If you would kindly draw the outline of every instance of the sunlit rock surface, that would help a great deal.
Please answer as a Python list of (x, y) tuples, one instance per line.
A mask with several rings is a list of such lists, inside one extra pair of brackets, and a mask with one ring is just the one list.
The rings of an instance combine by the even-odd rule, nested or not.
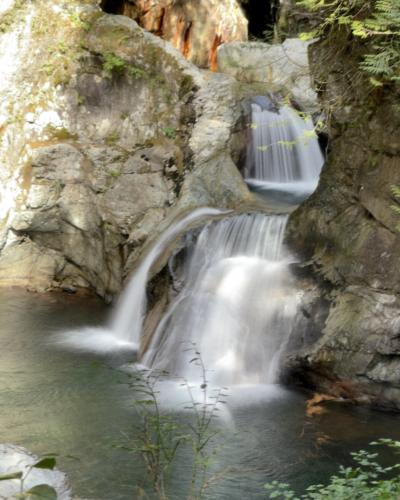
[(293, 99), (306, 110), (310, 112), (319, 109), (316, 92), (312, 87), (308, 57), (308, 50), (309, 42), (305, 42), (297, 38), (288, 38), (282, 43), (271, 44), (260, 42), (237, 42), (225, 43), (218, 49), (217, 56), (218, 70), (230, 75), (243, 82), (264, 83), (268, 84), (271, 90), (279, 91), (285, 96)]
[(183, 1), (165, 0), (124, 0), (120, 1), (112, 0), (103, 0), (102, 5), (106, 11), (128, 16), (136, 20), (143, 28), (168, 41), (184, 55), (188, 60), (201, 67), (216, 68), (216, 50), (224, 42), (247, 40), (248, 22), (237, 0), (187, 0)]
[[(66, 475), (56, 469), (52, 470), (35, 468), (31, 468), (34, 464), (38, 462), (39, 458), (33, 455), (24, 448), (9, 444), (0, 444), (0, 476), (19, 472), (23, 472), (23, 488), (25, 492), (36, 486), (44, 484), (51, 486), (56, 490), (58, 500), (72, 500), (71, 492)], [(0, 481), (0, 498), (6, 498), (10, 500), (20, 498), (20, 479), (14, 479)]]
[(0, 285), (23, 285), (35, 290), (55, 288), (94, 288), (101, 296), (110, 296), (119, 291), (124, 277), (131, 269), (143, 245), (150, 236), (156, 239), (158, 228), (171, 212), (204, 205), (233, 206), (250, 196), (230, 156), (229, 142), (240, 112), (235, 107), (237, 84), (232, 78), (201, 72), (168, 43), (142, 29), (129, 17), (104, 14), (95, 1), (71, 2), (39, 0), (35, 2), (18, 2), (6, 11), (0, 37), (0, 62), (2, 77), (0, 81)]

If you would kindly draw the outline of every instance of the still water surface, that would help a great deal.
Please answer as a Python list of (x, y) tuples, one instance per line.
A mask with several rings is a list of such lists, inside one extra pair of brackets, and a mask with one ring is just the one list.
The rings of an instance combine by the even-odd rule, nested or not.
[[(138, 498), (137, 485), (147, 488), (144, 469), (139, 459), (113, 445), (124, 444), (134, 436), (136, 416), (133, 404), (135, 396), (127, 384), (127, 375), (118, 368), (132, 360), (132, 354), (108, 356), (66, 351), (52, 342), (55, 332), (82, 326), (103, 324), (110, 311), (99, 300), (59, 294), (39, 295), (13, 290), (1, 290), (0, 295), (0, 442), (21, 445), (38, 455), (50, 452), (59, 452), (58, 467), (69, 475), (75, 495), (92, 500), (132, 500)], [(234, 392), (229, 403), (229, 417), (221, 418), (218, 424), (222, 446), (212, 467), (214, 473), (230, 467), (235, 471), (217, 483), (210, 492), (210, 498), (237, 500), (265, 498), (262, 487), (265, 482), (276, 479), (290, 483), (299, 490), (311, 483), (324, 481), (341, 464), (349, 463), (348, 453), (363, 447), (378, 437), (400, 438), (400, 417), (343, 405), (331, 405), (325, 414), (310, 419), (305, 412), (305, 395), (275, 386), (271, 388), (260, 387)], [(185, 479), (190, 471), (190, 461), (183, 451), (176, 464), (174, 472), (172, 500), (184, 500)]]

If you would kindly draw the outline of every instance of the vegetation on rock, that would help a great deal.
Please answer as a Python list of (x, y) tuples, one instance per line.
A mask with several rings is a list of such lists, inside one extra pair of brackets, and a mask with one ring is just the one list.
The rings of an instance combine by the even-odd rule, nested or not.
[[(392, 500), (400, 497), (400, 478), (397, 473), (400, 468), (400, 462), (385, 467), (377, 461), (378, 453), (372, 453), (362, 450), (351, 454), (356, 463), (356, 467), (345, 467), (341, 466), (338, 474), (332, 476), (326, 486), (318, 484), (309, 486), (304, 495), (297, 495), (285, 484), (275, 481), (265, 486), (269, 493), (269, 498), (285, 500), (324, 500)], [(385, 445), (396, 452), (400, 451), (400, 442), (388, 439), (382, 439), (377, 442), (370, 443), (373, 445)]]
[(332, 31), (345, 30), (350, 38), (365, 42), (366, 50), (359, 67), (370, 74), (370, 82), (376, 86), (380, 86), (386, 82), (398, 82), (400, 78), (400, 7), (398, 0), (335, 0), (331, 1), (323, 0), (297, 0), (297, 4), (314, 13), (318, 21), (313, 29), (303, 34), (303, 38), (310, 39), (317, 37), (327, 38), (331, 35)]

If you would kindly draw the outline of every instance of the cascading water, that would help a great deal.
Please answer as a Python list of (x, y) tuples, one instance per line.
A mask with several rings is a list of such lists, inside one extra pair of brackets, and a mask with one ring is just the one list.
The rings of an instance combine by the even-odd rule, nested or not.
[(205, 207), (193, 211), (171, 225), (150, 249), (129, 282), (118, 303), (108, 328), (88, 328), (80, 332), (73, 331), (61, 333), (58, 337), (58, 342), (62, 345), (77, 349), (94, 351), (137, 350), (140, 344), (143, 322), (146, 311), (146, 287), (150, 270), (157, 259), (172, 241), (191, 224), (202, 219), (226, 213), (226, 211)]
[(315, 190), (324, 160), (318, 141), (311, 118), (303, 115), (287, 105), (275, 110), (269, 100), (258, 97), (252, 104), (251, 140), (247, 151), (246, 180), (249, 185), (257, 190), (270, 191), (283, 191), (295, 195), (297, 199), (306, 197)]
[(169, 309), (157, 329), (150, 345), (142, 360), (145, 365), (190, 379), (195, 378), (199, 370), (189, 362), (194, 353), (186, 348), (193, 343), (200, 353), (208, 374), (208, 379), (215, 383), (228, 385), (245, 383), (274, 382), (276, 378), (277, 359), (281, 347), (290, 329), (291, 318), (295, 312), (296, 296), (292, 286), (282, 243), (287, 216), (269, 216), (261, 214), (244, 214), (208, 224), (201, 232), (187, 262), (184, 279), (186, 285)]
[[(193, 354), (188, 346), (195, 345), (209, 374), (208, 379), (219, 384), (270, 383), (276, 382), (279, 356), (291, 330), (297, 302), (297, 295), (292, 283), (288, 265), (289, 258), (283, 247), (283, 237), (287, 215), (244, 214), (208, 224), (200, 233), (194, 246), (189, 253), (183, 278), (185, 285), (173, 302), (156, 330), (141, 360), (146, 366), (190, 379), (196, 378), (197, 368), (192, 366), (190, 359)], [(252, 140), (249, 148), (247, 170), (249, 184), (261, 185), (263, 190), (290, 193), (294, 198), (310, 194), (316, 187), (323, 159), (311, 119), (302, 117), (287, 105), (277, 110), (268, 98), (256, 97), (252, 105)]]
[(144, 316), (146, 312), (146, 288), (149, 271), (156, 260), (168, 244), (170, 242), (191, 223), (199, 219), (222, 214), (224, 211), (210, 208), (200, 208), (192, 212), (179, 221), (174, 224), (166, 231), (162, 235), (146, 256), (144, 260), (136, 272), (131, 279), (120, 300), (111, 323), (111, 329), (118, 338), (135, 346), (139, 346)]
[[(142, 353), (141, 364), (190, 379), (198, 378), (198, 368), (189, 362), (193, 353), (186, 347), (195, 345), (207, 370), (207, 379), (219, 384), (229, 385), (276, 382), (279, 356), (292, 327), (292, 319), (296, 311), (297, 295), (292, 283), (288, 263), (290, 258), (283, 246), (283, 237), (288, 215), (271, 215), (252, 213), (230, 216), (222, 220), (210, 222), (201, 230), (195, 242), (187, 236), (187, 256), (183, 271), (183, 288), (172, 302), (153, 335), (140, 345), (143, 322), (146, 311), (146, 287), (151, 267), (170, 242), (185, 230), (194, 221), (225, 213), (219, 209), (201, 208), (192, 212), (170, 226), (149, 251), (131, 279), (120, 300), (108, 329), (87, 331), (82, 335), (63, 340), (74, 347), (101, 350), (139, 348)], [(257, 98), (253, 104), (253, 129), (247, 172), (251, 177), (248, 182), (260, 182), (274, 189), (288, 192), (311, 191), (315, 188), (323, 160), (310, 120), (301, 119), (297, 112), (287, 107), (275, 110), (265, 98)]]

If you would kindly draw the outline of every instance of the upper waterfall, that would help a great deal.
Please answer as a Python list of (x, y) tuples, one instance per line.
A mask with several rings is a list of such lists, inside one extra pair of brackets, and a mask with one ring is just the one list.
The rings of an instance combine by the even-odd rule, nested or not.
[(312, 118), (288, 106), (275, 109), (267, 99), (258, 97), (253, 100), (252, 107), (251, 139), (248, 146), (246, 170), (246, 179), (251, 186), (267, 189), (291, 192), (304, 192), (305, 196), (315, 190), (324, 160), (313, 125)]

